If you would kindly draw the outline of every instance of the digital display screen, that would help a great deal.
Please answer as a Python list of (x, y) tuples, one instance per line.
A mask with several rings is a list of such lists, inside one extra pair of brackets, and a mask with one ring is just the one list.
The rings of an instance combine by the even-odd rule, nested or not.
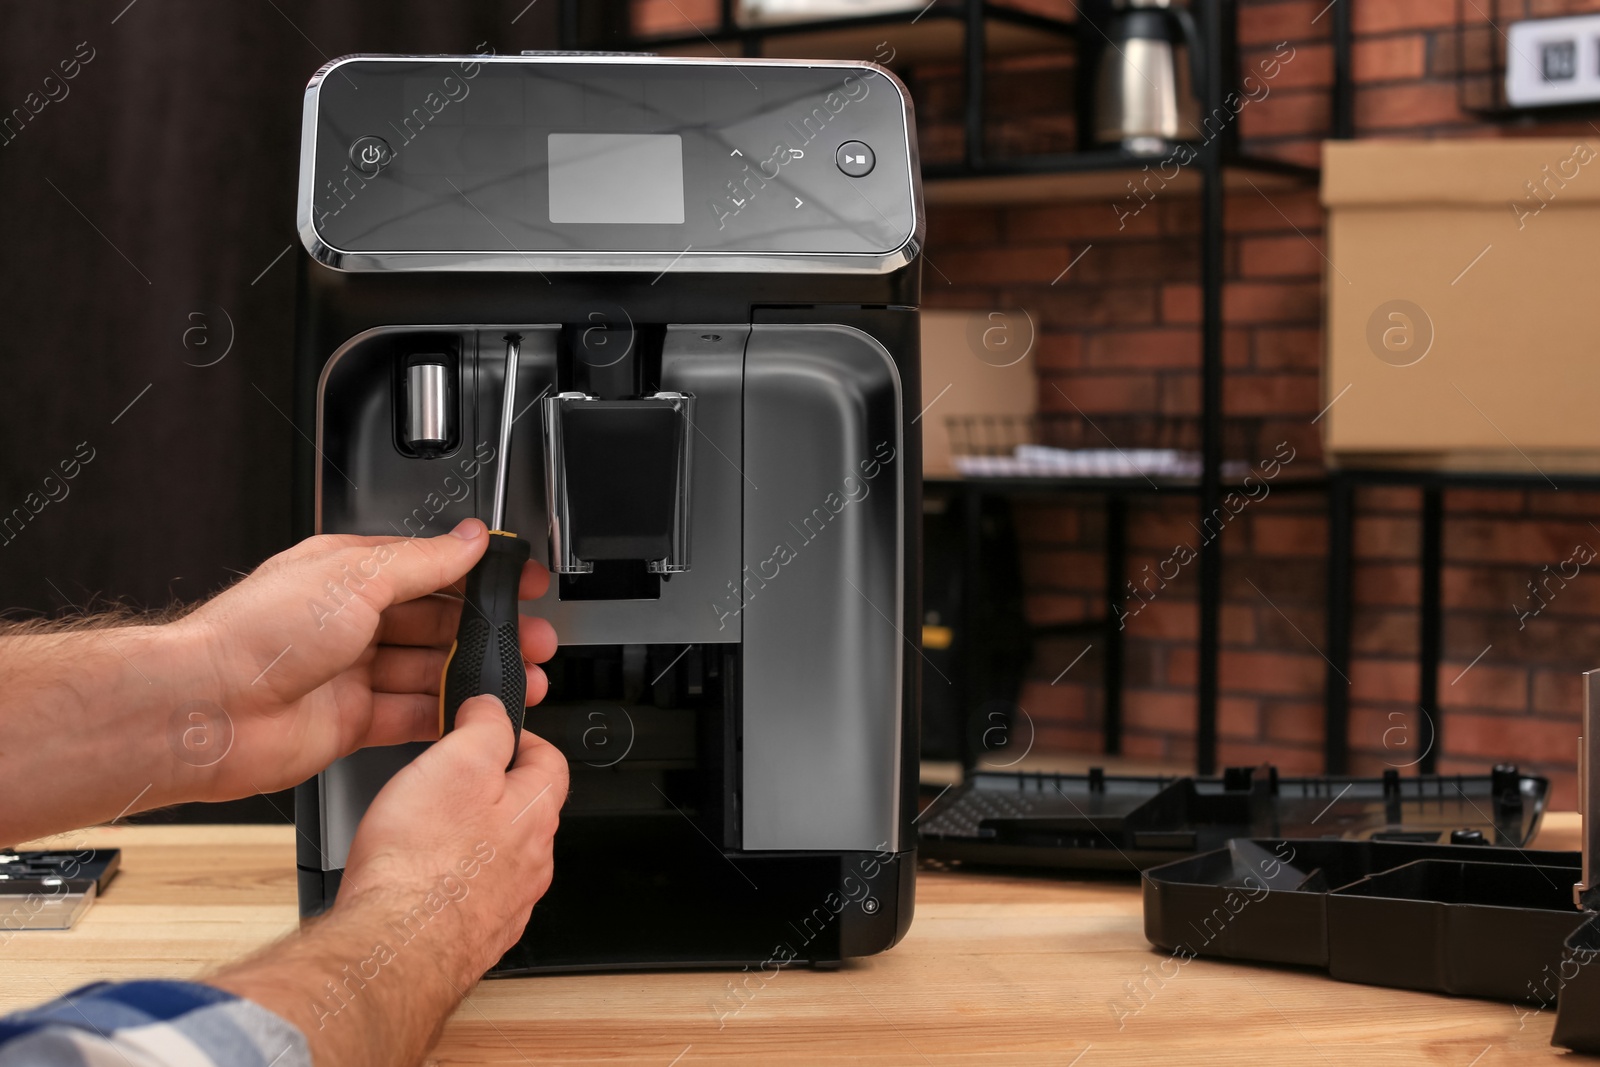
[(680, 134), (549, 133), (548, 137), (549, 219), (553, 223), (683, 224), (685, 220), (683, 147)]

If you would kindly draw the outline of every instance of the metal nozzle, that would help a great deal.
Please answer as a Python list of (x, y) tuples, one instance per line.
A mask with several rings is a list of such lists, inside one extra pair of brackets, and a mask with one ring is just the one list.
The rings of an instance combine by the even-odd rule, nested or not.
[(425, 458), (441, 455), (455, 434), (452, 422), (450, 370), (445, 356), (414, 356), (405, 369), (406, 383), (406, 398), (402, 436), (406, 445)]

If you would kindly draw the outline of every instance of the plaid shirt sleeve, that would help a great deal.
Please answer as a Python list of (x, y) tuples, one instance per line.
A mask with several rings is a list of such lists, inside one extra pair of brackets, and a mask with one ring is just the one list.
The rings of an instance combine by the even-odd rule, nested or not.
[(300, 1030), (264, 1007), (209, 986), (183, 981), (150, 980), (121, 983), (97, 983), (78, 989), (55, 1001), (0, 1019), (0, 1067), (312, 1067), (307, 1043)]

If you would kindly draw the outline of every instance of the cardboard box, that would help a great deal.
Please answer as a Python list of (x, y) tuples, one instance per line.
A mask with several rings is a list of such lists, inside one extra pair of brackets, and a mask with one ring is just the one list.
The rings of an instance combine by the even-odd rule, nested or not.
[(1035, 321), (1028, 312), (1015, 309), (1004, 311), (922, 311), (921, 320), (922, 427), (925, 477), (952, 477), (958, 475), (951, 457), (949, 419), (990, 415), (1023, 420), (1036, 414), (1038, 392), (1034, 347), (1037, 341)]
[(1399, 465), (1534, 472), (1600, 470), (1600, 139), (1535, 139), (1414, 142), (1338, 142), (1325, 145), (1322, 197), (1329, 212), (1326, 280), (1329, 322), (1322, 425), (1330, 464)]

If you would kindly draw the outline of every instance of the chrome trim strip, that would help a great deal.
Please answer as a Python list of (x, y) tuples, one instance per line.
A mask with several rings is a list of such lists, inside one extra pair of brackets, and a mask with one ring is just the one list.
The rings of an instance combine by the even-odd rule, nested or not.
[(296, 228), (303, 246), (319, 262), (327, 263), (326, 250), (314, 226), (311, 208), (314, 196), (316, 124), (320, 83), (323, 73), (331, 67), (325, 67), (314, 76), (305, 96), (302, 112), (302, 130), (296, 212)]
[[(871, 61), (715, 58), (582, 54), (526, 56), (417, 55), (357, 54), (337, 58), (316, 71), (307, 86), (303, 111), (296, 226), (303, 245), (315, 261), (344, 272), (441, 270), (462, 271), (663, 273), (676, 267), (692, 273), (780, 273), (878, 275), (891, 273), (910, 264), (923, 250), (926, 224), (913, 103), (905, 85), (888, 69)], [(906, 160), (911, 181), (912, 233), (897, 249), (882, 253), (752, 252), (689, 251), (685, 252), (505, 251), (350, 252), (325, 243), (316, 229), (311, 212), (314, 196), (317, 115), (321, 84), (342, 65), (359, 61), (397, 62), (520, 63), (723, 66), (781, 66), (871, 71), (886, 78), (901, 98), (905, 126)]]
[(574, 554), (567, 527), (571, 514), (566, 473), (565, 435), (562, 420), (563, 405), (568, 402), (593, 402), (598, 399), (581, 392), (567, 391), (548, 396), (540, 402), (544, 441), (543, 458), (544, 463), (548, 546), (548, 569), (554, 575), (594, 573), (593, 563), (581, 560)]

